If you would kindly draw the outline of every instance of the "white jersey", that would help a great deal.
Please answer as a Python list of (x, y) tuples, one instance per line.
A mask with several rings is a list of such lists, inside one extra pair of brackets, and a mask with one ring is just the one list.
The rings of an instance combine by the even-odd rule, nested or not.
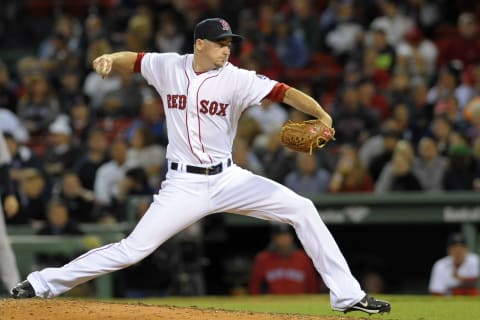
[(227, 61), (224, 67), (199, 74), (195, 73), (192, 66), (193, 54), (181, 55), (174, 53), (146, 53), (143, 58), (141, 64), (141, 73), (150, 85), (154, 86), (161, 96), (164, 106), (167, 125), (169, 142), (166, 156), (169, 160), (198, 165), (209, 165), (214, 164), (230, 156), (239, 118), (247, 107), (258, 103), (269, 94), (277, 82), (254, 72), (238, 68)]
[[(444, 294), (445, 295), (451, 294), (451, 289), (458, 286), (460, 284), (458, 279), (453, 276), (454, 272), (454, 264), (452, 256), (446, 256), (435, 263), (432, 270), (429, 286), (429, 291), (432, 293)], [(468, 253), (463, 264), (458, 268), (458, 276), (462, 278), (478, 278), (479, 274), (479, 256), (473, 253)]]

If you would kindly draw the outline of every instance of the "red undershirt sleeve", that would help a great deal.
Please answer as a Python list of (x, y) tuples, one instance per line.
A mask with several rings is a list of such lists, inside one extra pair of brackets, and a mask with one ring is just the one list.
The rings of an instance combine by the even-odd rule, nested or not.
[(141, 62), (145, 54), (145, 52), (140, 52), (138, 53), (137, 54), (136, 60), (135, 62), (133, 71), (136, 73), (140, 73), (141, 71)]
[(285, 95), (285, 92), (291, 87), (281, 81), (274, 86), (270, 92), (265, 98), (266, 99), (276, 102), (282, 102)]

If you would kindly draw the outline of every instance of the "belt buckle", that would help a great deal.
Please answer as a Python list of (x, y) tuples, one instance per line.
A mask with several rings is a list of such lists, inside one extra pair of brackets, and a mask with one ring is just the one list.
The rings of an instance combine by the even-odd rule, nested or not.
[(212, 169), (209, 167), (207, 167), (203, 170), (206, 170), (204, 171), (205, 175), (209, 175), (209, 171)]

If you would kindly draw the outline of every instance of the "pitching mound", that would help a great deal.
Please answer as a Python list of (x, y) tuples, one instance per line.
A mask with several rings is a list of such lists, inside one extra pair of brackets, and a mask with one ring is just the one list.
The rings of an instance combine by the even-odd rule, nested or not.
[[(355, 320), (355, 318), (348, 317), (327, 317), (283, 314), (261, 313), (230, 311), (211, 309), (185, 308), (139, 304), (117, 303), (113, 303), (64, 299), (51, 299), (47, 300), (37, 299), (27, 299), (21, 300), (5, 299), (0, 302), (0, 320), (27, 320), (31, 319), (38, 320), (84, 320), (88, 319), (103, 320), (129, 320), (133, 319), (152, 320), (200, 320), (204, 319), (213, 320), (299, 320)], [(357, 320), (366, 318), (356, 318)]]

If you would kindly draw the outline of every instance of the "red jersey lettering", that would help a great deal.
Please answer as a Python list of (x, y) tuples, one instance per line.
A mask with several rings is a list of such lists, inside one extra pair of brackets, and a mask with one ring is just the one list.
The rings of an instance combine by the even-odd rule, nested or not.
[(212, 101), (210, 105), (209, 110), (210, 115), (215, 115), (217, 111), (218, 107), (218, 102), (214, 101)]
[(226, 116), (226, 110), (229, 105), (229, 104), (220, 103), (219, 105), (220, 109), (219, 110), (216, 114), (216, 115), (221, 116)]
[(200, 103), (201, 107), (200, 112), (205, 114), (208, 113), (208, 105), (209, 101), (207, 100), (201, 100)]
[(184, 95), (179, 95), (179, 103), (178, 107), (180, 110), (184, 110), (186, 107), (186, 103), (187, 97)]

